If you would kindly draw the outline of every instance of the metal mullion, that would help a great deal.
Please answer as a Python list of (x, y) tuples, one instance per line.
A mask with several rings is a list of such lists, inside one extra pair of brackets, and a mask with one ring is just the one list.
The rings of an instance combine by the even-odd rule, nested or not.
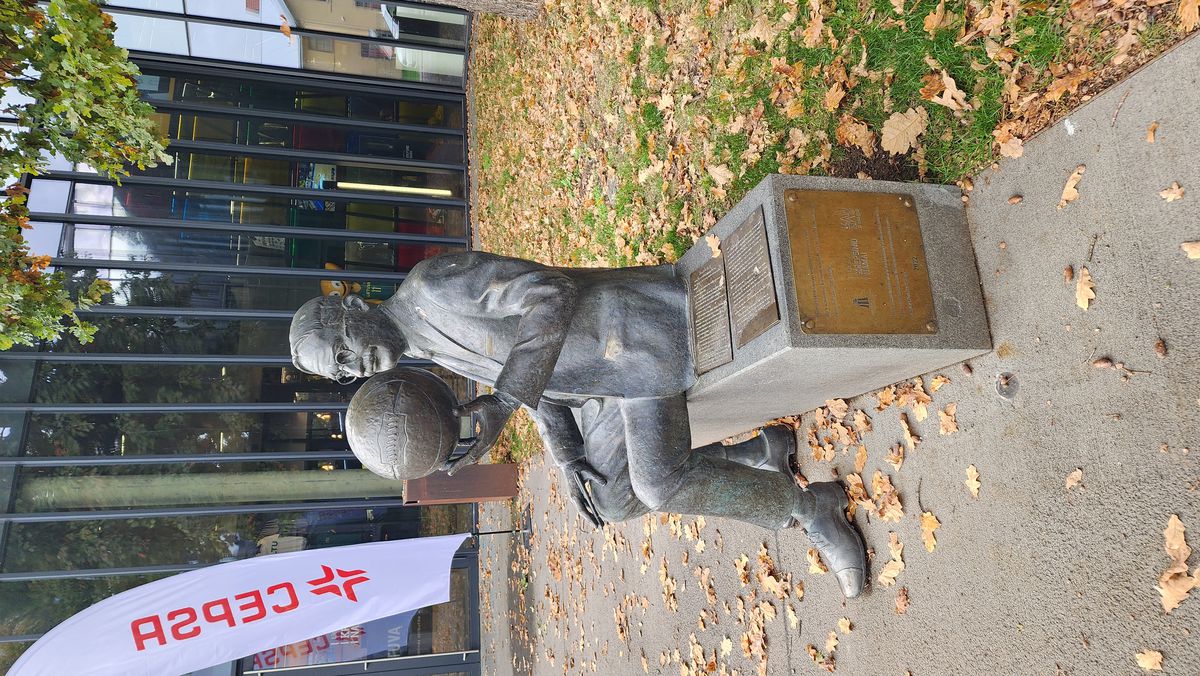
[(346, 460), (356, 458), (351, 451), (293, 451), (284, 452), (224, 453), (156, 455), (86, 456), (34, 456), (0, 457), (0, 466), (47, 467), (69, 467), (127, 465), (147, 465), (237, 462), (266, 462), (289, 461), (330, 460)]
[(30, 403), (0, 404), (0, 413), (15, 412), (27, 412), (37, 414), (91, 414), (156, 413), (248, 413), (295, 412), (340, 412), (348, 409), (348, 402), (259, 402), (162, 404), (158, 403), (106, 403), (66, 404)]
[(388, 498), (378, 499), (364, 498), (349, 500), (315, 501), (284, 503), (250, 504), (194, 507), (172, 507), (31, 513), (0, 514), (0, 521), (12, 523), (39, 523), (129, 519), (165, 517), (214, 516), (236, 514), (250, 514), (300, 512), (315, 510), (402, 507), (407, 505), (404, 499)]
[(115, 305), (98, 305), (85, 309), (77, 309), (76, 314), (82, 316), (166, 316), (237, 320), (289, 320), (294, 316), (295, 310), (266, 310), (235, 308), (171, 307)]
[(470, 239), (465, 237), (371, 231), (341, 230), (257, 224), (161, 218), (146, 218), (135, 216), (122, 216), (34, 212), (29, 215), (30, 222), (60, 222), (78, 224), (118, 226), (144, 228), (160, 228), (202, 231), (229, 232), (278, 235), (286, 237), (361, 241), (365, 240), (407, 243), (452, 244), (467, 245)]
[(0, 644), (9, 643), (33, 642), (40, 638), (43, 634), (39, 633), (37, 634), (14, 635), (4, 636), (0, 636)]
[[(236, 275), (306, 277), (325, 279), (331, 277), (330, 270), (300, 268), (251, 266), (211, 265), (199, 263), (172, 263), (153, 261), (137, 261), (56, 257), (51, 259), (50, 266), (57, 269), (116, 269), (192, 273), (206, 273), (222, 275)], [(338, 278), (402, 281), (407, 277), (407, 272), (348, 270), (338, 269), (337, 274)]]
[(403, 160), (384, 157), (353, 154), (305, 150), (292, 148), (278, 148), (206, 141), (170, 140), (167, 145), (172, 148), (196, 151), (213, 152), (230, 155), (250, 155), (300, 161), (321, 161), (333, 163), (371, 164), (383, 167), (414, 170), (419, 169), (428, 169), (443, 170), (448, 172), (460, 171), (465, 164), (460, 162), (454, 164), (431, 162), (420, 160)]
[(274, 195), (293, 198), (327, 199), (437, 207), (466, 207), (465, 200), (458, 198), (435, 198), (400, 196), (396, 194), (369, 191), (327, 190), (245, 183), (235, 184), (216, 181), (137, 175), (123, 177), (119, 180), (88, 172), (49, 170), (39, 174), (39, 178), (66, 180), (113, 185), (145, 185), (185, 190), (228, 192), (233, 190), (239, 193)]
[(422, 10), (431, 10), (459, 15), (467, 18), (466, 26), (470, 25), (471, 12), (462, 8), (446, 5), (438, 5), (426, 3), (403, 0), (388, 0), (389, 4), (396, 6)]
[[(292, 35), (328, 38), (353, 42), (364, 42), (395, 47), (412, 48), (441, 53), (461, 54), (465, 51), (463, 46), (451, 46), (444, 43), (450, 40), (442, 38), (430, 38), (423, 36), (411, 36), (419, 40), (403, 40), (390, 36), (385, 37), (348, 34), (314, 29), (308, 29), (297, 26), (289, 26)], [(116, 17), (124, 14), (179, 21), (188, 23), (213, 25), (271, 33), (279, 31), (279, 26), (248, 21), (159, 10), (109, 5), (105, 10)], [(437, 44), (431, 41), (440, 41), (444, 44)]]
[(405, 96), (436, 101), (462, 102), (464, 86), (455, 86), (387, 79), (370, 76), (308, 71), (296, 68), (278, 67), (141, 51), (130, 50), (131, 60), (143, 70), (150, 68), (176, 73), (213, 76), (270, 83), (277, 83), (281, 77), (298, 86), (309, 86), (370, 95)]
[(187, 112), (237, 117), (250, 117), (266, 119), (277, 119), (284, 118), (291, 122), (382, 131), (464, 137), (464, 130), (460, 128), (439, 127), (326, 116), (298, 111), (275, 111), (260, 108), (213, 106), (177, 100), (165, 101), (153, 100), (152, 104), (156, 111)]
[(185, 572), (209, 566), (214, 564), (165, 564), (150, 566), (114, 568), (65, 570), (53, 571), (36, 571), (5, 573), (0, 573), (0, 583), (48, 580), (79, 579), (91, 579), (108, 577), (144, 575)]

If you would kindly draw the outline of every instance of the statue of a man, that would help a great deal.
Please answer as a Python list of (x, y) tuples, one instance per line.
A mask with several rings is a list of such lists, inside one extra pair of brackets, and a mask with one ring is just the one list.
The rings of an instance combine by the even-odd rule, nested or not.
[(686, 288), (670, 266), (593, 269), (557, 268), (480, 251), (435, 256), (416, 265), (391, 298), (372, 307), (356, 296), (315, 298), (301, 306), (292, 321), (290, 336), (293, 361), (299, 369), (345, 382), (392, 368), (401, 357), (426, 359), (495, 389), (460, 407), (461, 415), (476, 414), (480, 431), (465, 455), (446, 464), (450, 473), (481, 458), (497, 439), (509, 417), (522, 404), (535, 421), (548, 451), (563, 471), (579, 508), (597, 525), (659, 511), (727, 517), (773, 529), (797, 525), (804, 528), (848, 597), (858, 596), (866, 582), (867, 568), (862, 538), (845, 517), (846, 496), (838, 482), (813, 482), (805, 490), (796, 485), (786, 463), (796, 444), (791, 430), (772, 428), (742, 445), (692, 448), (684, 393), (695, 378), (688, 337)]

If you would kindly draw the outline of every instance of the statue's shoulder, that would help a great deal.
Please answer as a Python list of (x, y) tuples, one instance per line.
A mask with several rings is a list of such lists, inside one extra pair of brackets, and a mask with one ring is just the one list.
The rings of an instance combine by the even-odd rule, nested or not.
[(462, 251), (442, 254), (422, 260), (409, 272), (409, 279), (425, 280), (442, 279), (449, 277), (468, 277), (476, 275), (501, 276), (528, 269), (539, 269), (545, 267), (534, 262), (482, 251)]

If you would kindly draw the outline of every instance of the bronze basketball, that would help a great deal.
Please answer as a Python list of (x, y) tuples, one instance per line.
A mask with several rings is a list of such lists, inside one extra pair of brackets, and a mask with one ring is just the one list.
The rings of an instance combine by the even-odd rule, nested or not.
[(458, 402), (449, 385), (432, 373), (418, 368), (399, 367), (375, 375), (368, 379), (353, 396), (347, 411), (346, 431), (352, 452), (367, 469), (383, 477), (393, 479), (416, 479), (435, 472), (448, 460), (458, 441), (459, 419), (452, 413)]

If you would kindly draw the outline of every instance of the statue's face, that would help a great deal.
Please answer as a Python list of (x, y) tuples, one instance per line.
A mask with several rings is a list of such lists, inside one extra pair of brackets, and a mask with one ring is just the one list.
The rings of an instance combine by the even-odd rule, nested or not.
[(356, 296), (348, 296), (340, 322), (335, 321), (303, 343), (300, 349), (300, 355), (306, 368), (344, 384), (393, 368), (402, 356), (406, 345), (402, 335), (386, 314), (379, 309), (372, 309)]

